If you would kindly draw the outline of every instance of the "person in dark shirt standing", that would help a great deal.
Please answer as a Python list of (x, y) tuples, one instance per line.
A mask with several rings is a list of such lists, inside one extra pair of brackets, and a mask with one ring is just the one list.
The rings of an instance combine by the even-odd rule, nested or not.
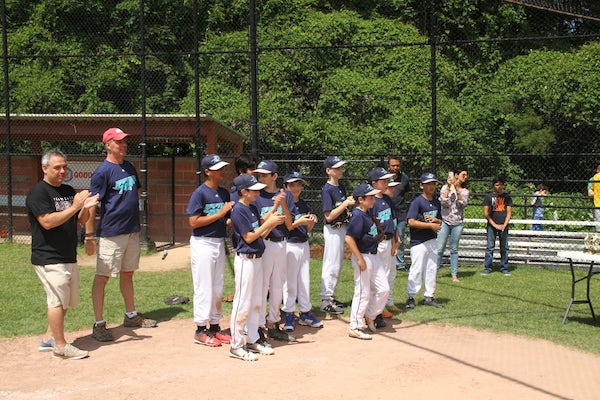
[(46, 292), (47, 306), (48, 329), (39, 347), (39, 351), (52, 351), (55, 357), (67, 359), (80, 359), (88, 356), (88, 352), (80, 349), (65, 341), (64, 322), (68, 307), (78, 306), (79, 280), (79, 272), (77, 264), (77, 223), (85, 224), (90, 216), (89, 210), (98, 204), (98, 196), (91, 196), (89, 190), (83, 190), (78, 193), (70, 186), (63, 183), (67, 174), (67, 164), (65, 155), (57, 150), (51, 150), (44, 154), (41, 161), (44, 178), (29, 191), (26, 200), (26, 204), (32, 237), (32, 245), (31, 262)]
[(492, 181), (494, 190), (492, 193), (486, 194), (483, 204), (483, 210), (484, 216), (487, 221), (487, 243), (484, 261), (484, 271), (480, 274), (484, 276), (491, 274), (492, 270), (493, 254), (495, 246), (496, 237), (499, 237), (501, 260), (500, 264), (501, 272), (506, 276), (510, 276), (508, 261), (509, 254), (508, 241), (508, 227), (512, 214), (512, 209), (513, 203), (510, 195), (504, 193), (505, 181), (503, 178), (497, 177)]

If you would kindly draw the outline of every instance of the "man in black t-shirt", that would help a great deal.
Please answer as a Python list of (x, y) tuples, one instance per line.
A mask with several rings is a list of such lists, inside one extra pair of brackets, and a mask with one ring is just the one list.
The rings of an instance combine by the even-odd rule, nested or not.
[(493, 253), (495, 246), (496, 235), (499, 239), (501, 259), (500, 265), (501, 271), (504, 276), (510, 276), (508, 261), (508, 242), (509, 222), (512, 216), (512, 210), (513, 204), (511, 196), (504, 192), (505, 180), (499, 177), (493, 178), (493, 192), (485, 195), (483, 203), (483, 212), (487, 222), (487, 242), (484, 263), (484, 270), (481, 275), (486, 276), (492, 272)]
[(47, 313), (48, 329), (39, 347), (39, 351), (52, 351), (55, 357), (67, 359), (79, 359), (87, 357), (88, 352), (77, 348), (66, 341), (64, 334), (64, 320), (68, 307), (76, 307), (78, 302), (79, 276), (76, 256), (77, 242), (77, 223), (85, 223), (89, 217), (89, 208), (97, 206), (98, 196), (90, 196), (90, 192), (86, 190), (76, 193), (72, 187), (63, 183), (67, 172), (67, 165), (65, 155), (55, 149), (44, 154), (41, 161), (44, 178), (29, 191), (26, 201), (32, 237), (32, 247), (31, 262), (46, 292), (48, 309)]

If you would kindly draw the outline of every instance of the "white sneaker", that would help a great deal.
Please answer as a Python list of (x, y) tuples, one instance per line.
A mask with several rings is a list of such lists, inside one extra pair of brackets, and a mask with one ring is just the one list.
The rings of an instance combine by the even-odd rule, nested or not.
[(372, 336), (359, 329), (349, 329), (348, 333), (351, 338), (355, 338), (363, 340), (371, 340)]
[(248, 343), (246, 346), (247, 350), (248, 350), (254, 353), (258, 353), (264, 355), (273, 355), (275, 352), (273, 348), (264, 344), (260, 342), (255, 342), (257, 343)]
[(245, 361), (254, 361), (258, 360), (258, 357), (254, 354), (246, 350), (246, 349), (242, 347), (240, 348), (234, 349), (230, 349), (229, 354), (230, 357), (238, 359)]

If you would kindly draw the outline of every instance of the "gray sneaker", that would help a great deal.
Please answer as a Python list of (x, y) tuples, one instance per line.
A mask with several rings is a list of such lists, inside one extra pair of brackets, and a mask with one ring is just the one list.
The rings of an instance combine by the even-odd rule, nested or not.
[(436, 308), (443, 308), (443, 305), (440, 304), (435, 301), (433, 297), (425, 297), (424, 301), (424, 305), (432, 306)]
[(137, 327), (146, 328), (153, 328), (157, 326), (157, 321), (155, 320), (144, 318), (142, 314), (138, 313), (136, 316), (129, 318), (125, 313), (123, 327), (129, 327), (133, 328)]
[(252, 352), (254, 353), (258, 353), (264, 355), (273, 355), (275, 352), (273, 348), (264, 344), (264, 343), (258, 341), (255, 343), (250, 343), (246, 344), (246, 346), (247, 350)]
[(269, 337), (276, 340), (291, 342), (295, 341), (295, 337), (291, 335), (290, 335), (286, 332), (281, 330), (277, 323), (273, 325), (273, 326), (268, 328), (267, 332)]
[(344, 310), (333, 302), (329, 300), (323, 300), (321, 304), (320, 310), (327, 313), (334, 315), (336, 315), (343, 314)]
[(88, 357), (88, 351), (81, 350), (69, 343), (63, 349), (59, 351), (53, 350), (53, 356), (58, 358), (76, 360)]
[(106, 342), (113, 341), (113, 336), (111, 332), (107, 329), (106, 324), (105, 322), (98, 324), (94, 324), (93, 329), (92, 337), (98, 341), (102, 342)]

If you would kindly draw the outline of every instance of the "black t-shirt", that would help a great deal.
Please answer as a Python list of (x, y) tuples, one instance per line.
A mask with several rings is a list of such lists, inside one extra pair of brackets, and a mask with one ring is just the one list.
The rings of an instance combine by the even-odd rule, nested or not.
[(49, 230), (44, 229), (35, 218), (43, 214), (62, 211), (71, 206), (76, 192), (71, 186), (62, 184), (59, 188), (53, 186), (41, 180), (37, 185), (32, 188), (27, 195), (26, 202), (32, 237), (32, 247), (31, 264), (36, 265), (44, 265), (62, 263), (75, 263), (77, 258), (77, 213), (63, 224)]

